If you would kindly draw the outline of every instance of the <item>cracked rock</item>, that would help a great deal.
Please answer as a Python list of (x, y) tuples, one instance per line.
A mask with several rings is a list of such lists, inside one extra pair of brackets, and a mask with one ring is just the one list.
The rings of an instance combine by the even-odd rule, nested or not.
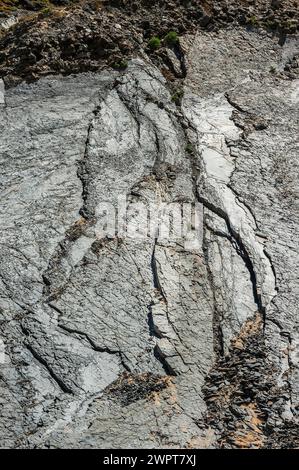
[[(299, 48), (295, 37), (287, 38), (283, 45), (267, 33), (236, 28), (193, 32), (180, 38), (181, 55), (167, 52), (177, 76), (170, 84), (157, 65), (160, 59), (151, 59), (142, 52), (121, 71), (107, 69), (44, 77), (6, 89), (0, 79), (0, 182), (1, 186), (0, 337), (4, 345), (0, 367), (1, 408), (0, 415), (0, 436), (2, 448), (260, 448), (297, 447), (298, 377), (298, 295), (299, 169), (297, 156), (298, 80), (287, 75), (288, 65), (293, 64)], [(167, 207), (179, 208), (170, 225), (184, 212), (185, 236), (172, 236), (166, 230)], [(148, 224), (158, 216), (164, 220), (160, 231)], [(186, 222), (185, 207), (192, 207), (192, 216)], [(181, 99), (172, 99), (178, 83)]]

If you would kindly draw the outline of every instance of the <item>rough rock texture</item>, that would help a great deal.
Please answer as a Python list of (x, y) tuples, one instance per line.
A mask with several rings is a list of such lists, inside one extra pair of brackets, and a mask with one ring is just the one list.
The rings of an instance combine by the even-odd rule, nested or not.
[[(20, 445), (46, 445), (50, 438), (51, 445), (61, 445), (61, 433), (82, 408), (92, 416), (84, 419), (83, 430), (99, 414), (98, 407), (108, 410), (107, 429), (94, 426), (97, 444), (88, 436), (80, 437), (81, 445), (108, 445), (110, 429), (112, 447), (136, 445), (137, 434), (145, 446), (157, 445), (164, 439), (182, 446), (199, 434), (196, 421), (205, 409), (201, 388), (213, 361), (212, 292), (206, 284), (207, 272), (201, 251), (188, 250), (176, 243), (168, 244), (152, 239), (141, 241), (120, 238), (100, 239), (98, 233), (97, 207), (100, 202), (116, 203), (119, 196), (127, 195), (129, 204), (136, 200), (193, 201), (192, 170), (186, 151), (186, 138), (176, 106), (172, 103), (163, 78), (154, 68), (136, 60), (130, 64), (127, 73), (121, 77), (111, 72), (63, 79), (45, 79), (32, 86), (21, 86), (7, 92), (1, 127), (1, 144), (4, 205), (1, 275), (1, 308), (6, 316), (2, 325), (12, 363), (3, 367), (4, 381), (12, 386), (12, 396), (17, 395), (21, 405), (14, 410), (22, 415), (23, 432), (17, 432), (4, 420), (11, 434), (5, 433), (7, 441)], [(156, 407), (149, 406), (146, 412), (138, 392), (127, 410), (107, 386), (127, 372), (133, 384), (146, 374), (152, 374), (154, 384), (165, 381), (165, 398), (161, 398), (161, 420), (166, 422), (173, 415), (164, 438), (160, 436), (159, 422), (150, 426)], [(117, 440), (113, 423), (124, 412), (128, 419), (143, 420), (146, 431), (133, 435), (120, 432)], [(67, 441), (75, 443), (75, 437), (69, 429)], [(180, 376), (175, 386), (167, 376)], [(152, 397), (151, 385), (144, 395)], [(182, 395), (177, 405), (174, 394)], [(179, 431), (184, 425), (186, 432)]]
[[(282, 42), (267, 33), (233, 28), (186, 34), (177, 47), (166, 49), (170, 59), (162, 66), (178, 69), (177, 80), (170, 85), (148, 56), (130, 60), (124, 72), (109, 69), (66, 76), (48, 76), (30, 84), (23, 83), (5, 90), (0, 81), (0, 167), (1, 195), (0, 332), (5, 354), (0, 367), (1, 400), (0, 431), (1, 447), (101, 448), (298, 447), (298, 302), (299, 168), (296, 154), (298, 127), (298, 42), (293, 35)], [(105, 202), (120, 221), (119, 202), (124, 196), (131, 227), (140, 226), (146, 216), (136, 210), (136, 204), (197, 204), (197, 215), (203, 225), (203, 233), (192, 229), (190, 242), (154, 233), (146, 237), (128, 236), (120, 229), (103, 234)]]
[[(23, 80), (32, 81), (49, 74), (67, 74), (85, 71), (97, 71), (107, 64), (119, 69), (126, 64), (128, 58), (148, 56), (163, 69), (164, 62), (173, 66), (167, 72), (167, 78), (181, 76), (169, 55), (169, 49), (165, 49), (164, 37), (171, 29), (181, 35), (191, 31), (195, 32), (200, 28), (204, 30), (216, 30), (223, 25), (241, 23), (251, 30), (266, 29), (279, 38), (280, 42), (284, 42), (287, 33), (296, 33), (299, 27), (299, 9), (298, 0), (285, 0), (281, 1), (267, 0), (220, 1), (204, 0), (155, 0), (150, 2), (146, 0), (127, 0), (85, 1), (80, 3), (69, 1), (63, 2), (59, 0), (47, 3), (48, 7), (35, 13), (30, 10), (30, 4), (33, 8), (40, 3), (34, 0), (27, 5), (28, 10), (18, 10), (0, 20), (0, 74), (4, 76), (7, 86), (15, 85)], [(148, 47), (149, 39), (157, 36), (161, 39), (161, 46), (156, 51)], [(177, 44), (174, 50), (179, 57), (183, 54)]]
[[(224, 427), (224, 434), (234, 434), (228, 438), (232, 445), (255, 443), (274, 445), (272, 439), (278, 429), (284, 428), (284, 446), (296, 445), (292, 439), (293, 427), (298, 404), (295, 384), (298, 380), (297, 338), (298, 260), (297, 246), (298, 228), (298, 163), (296, 154), (298, 126), (298, 79), (289, 80), (285, 75), (286, 65), (296, 51), (296, 45), (292, 38), (281, 48), (277, 48), (270, 39), (237, 32), (229, 48), (230, 62), (225, 58), (225, 33), (197, 37), (191, 46), (189, 75), (186, 84), (191, 89), (185, 93), (184, 106), (194, 134), (194, 142), (200, 155), (201, 169), (198, 181), (198, 196), (206, 208), (206, 254), (210, 270), (215, 300), (215, 308), (220, 326), (219, 331), (220, 351), (226, 352), (232, 337), (236, 337), (246, 319), (251, 321), (257, 311), (261, 319), (255, 318), (256, 331), (248, 330), (250, 338), (258, 336), (258, 347), (248, 347), (246, 359), (242, 358), (243, 345), (238, 340), (230, 354), (240, 363), (245, 362), (238, 372), (236, 380), (231, 356), (227, 358), (228, 366), (220, 358), (219, 367), (224, 382), (216, 375), (216, 388), (209, 400), (214, 413), (221, 415), (224, 421), (232, 421), (231, 413), (238, 415), (245, 402), (254, 406), (261, 422), (252, 437), (252, 416), (248, 415), (248, 423), (243, 423), (240, 432), (236, 432), (236, 425)], [(228, 393), (227, 406), (215, 407), (215, 397)], [(206, 66), (212, 55), (215, 63)], [(228, 380), (231, 387), (224, 392)], [(198, 53), (201, 61), (193, 60)], [(237, 403), (239, 410), (231, 408)], [(248, 375), (247, 366), (252, 370)], [(210, 385), (215, 385), (210, 377)], [(241, 379), (243, 384), (235, 384)]]

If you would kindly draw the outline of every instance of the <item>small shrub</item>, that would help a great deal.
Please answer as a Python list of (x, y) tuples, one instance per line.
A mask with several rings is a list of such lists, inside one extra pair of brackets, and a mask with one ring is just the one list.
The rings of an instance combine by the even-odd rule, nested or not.
[(182, 97), (183, 99), (184, 92), (181, 88), (180, 90), (178, 90), (172, 95), (171, 100), (173, 102), (177, 105), (180, 105), (181, 103)]
[(270, 72), (271, 74), (275, 74), (277, 70), (276, 70), (275, 66), (271, 66), (270, 68)]
[(155, 36), (153, 37), (149, 40), (148, 45), (150, 49), (155, 50), (159, 48), (161, 44), (161, 40), (157, 37)]
[(172, 46), (178, 43), (179, 38), (177, 33), (174, 31), (170, 31), (164, 38), (164, 42), (169, 45)]
[(258, 21), (257, 17), (254, 15), (248, 18), (248, 24), (252, 25), (253, 26), (257, 26), (259, 22)]
[(125, 70), (128, 66), (128, 61), (123, 59), (124, 60), (121, 60), (117, 62), (115, 62), (112, 66), (114, 69), (119, 70)]
[(40, 12), (42, 13), (40, 14), (47, 15), (51, 12), (51, 8), (49, 7), (44, 7)]
[(275, 21), (271, 20), (265, 20), (267, 21), (263, 22), (263, 24), (266, 28), (271, 29), (275, 29), (277, 27), (277, 23)]
[(295, 33), (297, 28), (297, 24), (296, 20), (292, 19), (290, 19), (282, 23), (282, 25), (281, 25), (284, 30), (290, 33)]
[(190, 142), (186, 145), (185, 150), (186, 152), (191, 155), (192, 154), (194, 153), (194, 148), (193, 146)]

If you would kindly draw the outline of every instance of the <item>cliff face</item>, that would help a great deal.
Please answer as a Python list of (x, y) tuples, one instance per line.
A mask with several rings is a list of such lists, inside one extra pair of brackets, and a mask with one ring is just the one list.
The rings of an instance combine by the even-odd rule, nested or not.
[[(182, 34), (153, 51), (129, 2), (117, 2), (119, 40), (109, 56), (107, 43), (94, 47), (94, 35), (102, 34), (114, 9), (96, 13), (91, 10), (70, 9), (60, 22), (55, 16), (24, 19), (1, 34), (0, 68), (4, 81), (0, 90), (1, 257), (0, 264), (1, 411), (0, 430), (2, 447), (158, 448), (247, 447), (297, 447), (298, 375), (299, 217), (298, 195), (299, 167), (297, 154), (298, 114), (298, 42), (295, 34), (282, 35), (236, 25), (224, 27), (207, 2), (200, 11), (201, 24), (209, 29), (199, 29), (194, 18), (187, 28), (183, 12), (198, 5), (181, 6), (176, 21), (182, 20)], [(131, 58), (121, 49), (125, 21), (136, 29), (129, 39)], [(160, 231), (148, 230), (155, 219), (162, 220)], [(186, 231), (172, 236), (182, 217)], [(165, 34), (172, 24), (168, 16), (162, 24)], [(64, 21), (73, 26), (68, 32), (62, 26)], [(17, 47), (31, 42), (32, 50)]]

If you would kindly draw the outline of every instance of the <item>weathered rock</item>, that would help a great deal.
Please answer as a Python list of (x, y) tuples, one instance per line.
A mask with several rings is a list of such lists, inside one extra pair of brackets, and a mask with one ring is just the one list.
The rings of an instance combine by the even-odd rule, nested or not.
[[(201, 392), (205, 376), (213, 363), (212, 293), (209, 287), (205, 285), (206, 269), (201, 249), (186, 249), (181, 243), (149, 238), (140, 241), (115, 235), (105, 240), (100, 238), (101, 204), (109, 203), (116, 208), (119, 197), (128, 197), (129, 210), (135, 199), (152, 203), (184, 201), (194, 202), (191, 163), (185, 151), (186, 139), (164, 79), (155, 69), (135, 60), (130, 64), (127, 73), (121, 77), (116, 74), (84, 75), (74, 78), (45, 79), (32, 86), (22, 86), (8, 91), (2, 120), (3, 222), (4, 231), (1, 276), (2, 285), (1, 306), (6, 316), (2, 326), (10, 361), (1, 368), (13, 396), (20, 394), (31, 415), (24, 411), (24, 418), (31, 433), (29, 440), (24, 442), (24, 431), (17, 433), (16, 440), (7, 434), (7, 445), (47, 445), (63, 445), (65, 429), (72, 433), (70, 422), (89, 401), (89, 413), (93, 412), (95, 403), (92, 399), (103, 395), (104, 402), (114, 399), (106, 387), (125, 371), (130, 371), (133, 380), (139, 374), (154, 373), (162, 377), (166, 374), (177, 376), (174, 382), (167, 382), (161, 402), (161, 413), (166, 417), (169, 412), (174, 414), (167, 438), (183, 446), (196, 437), (206, 438), (206, 432), (200, 431), (195, 423), (202, 418), (205, 407)], [(98, 428), (93, 441), (86, 435), (89, 417), (82, 428), (81, 445), (107, 445), (107, 441), (102, 441), (102, 427)], [(153, 410), (139, 405), (137, 390), (136, 404), (131, 405), (133, 415), (147, 426)], [(159, 445), (158, 432), (155, 424), (144, 432), (138, 431), (144, 441), (144, 446)], [(31, 382), (29, 389), (34, 401), (17, 389), (22, 376)], [(114, 434), (114, 423), (119, 412), (116, 407), (107, 424)], [(177, 431), (185, 422), (186, 434)], [(21, 136), (19, 126), (25, 126), (25, 133)], [(164, 178), (157, 178), (161, 166)], [(41, 376), (43, 380), (35, 381), (34, 376)], [(127, 436), (132, 443), (136, 436)], [(166, 164), (172, 170), (165, 173)], [(115, 440), (116, 448), (122, 442)]]
[[(298, 258), (293, 245), (298, 229), (298, 206), (298, 167), (293, 139), (297, 132), (298, 81), (288, 81), (283, 76), (272, 76), (271, 65), (273, 61), (283, 70), (285, 61), (291, 50), (296, 55), (296, 42), (287, 42), (283, 48), (276, 48), (269, 38), (236, 32), (232, 34), (229, 52), (231, 59), (227, 60), (223, 45), (226, 32), (215, 35), (200, 35), (193, 43), (189, 57), (189, 73), (186, 84), (186, 91), (183, 106), (194, 131), (202, 167), (198, 180), (198, 196), (206, 208), (206, 255), (210, 268), (219, 325), (220, 350), (228, 351), (228, 334), (236, 335), (237, 328), (233, 323), (244, 314), (239, 324), (252, 317), (258, 311), (263, 321), (263, 336), (258, 336), (263, 343), (264, 375), (276, 390), (274, 394), (286, 391), (283, 400), (276, 406), (272, 406), (263, 416), (269, 439), (269, 443), (252, 439), (254, 445), (276, 445), (271, 436), (276, 433), (276, 428), (290, 430), (289, 445), (296, 446), (292, 436), (292, 427), (297, 419), (297, 387), (295, 383), (298, 372), (298, 363), (293, 354), (297, 340), (296, 298), (298, 294), (297, 282), (292, 280), (298, 278)], [(252, 402), (256, 400), (261, 407), (266, 399), (259, 399), (260, 379), (254, 380), (250, 394)], [(267, 122), (267, 126), (251, 128), (246, 132), (246, 122), (254, 116)], [(246, 447), (246, 441), (235, 437), (232, 444)], [(241, 45), (245, 39), (244, 49), (251, 48), (250, 62)], [(236, 281), (236, 286), (227, 286), (228, 279)], [(214, 56), (214, 64), (208, 68), (210, 56)], [(239, 116), (236, 128), (234, 108)], [(246, 371), (247, 359), (240, 369)], [(235, 264), (239, 254), (239, 267)], [(255, 356), (254, 348), (249, 357)], [(240, 70), (240, 74), (231, 73)], [(188, 84), (192, 91), (188, 93)]]
[[(50, 76), (0, 92), (0, 163), (1, 191), (0, 332), (5, 354), (0, 368), (2, 405), (0, 415), (1, 447), (74, 447), (87, 448), (218, 447), (295, 447), (298, 399), (297, 320), (298, 278), (298, 164), (295, 153), (297, 129), (298, 81), (288, 73), (289, 64), (296, 71), (297, 42), (292, 37), (280, 46), (274, 37), (233, 28), (216, 32), (200, 33), (181, 39), (178, 67), (186, 64), (184, 89), (170, 93), (167, 81), (149, 59), (131, 59), (123, 72), (105, 70), (66, 76)], [(141, 232), (150, 217), (165, 215), (165, 204), (184, 213), (186, 207), (194, 209), (186, 234), (175, 236), (156, 230)], [(124, 210), (129, 231), (124, 232)]]

